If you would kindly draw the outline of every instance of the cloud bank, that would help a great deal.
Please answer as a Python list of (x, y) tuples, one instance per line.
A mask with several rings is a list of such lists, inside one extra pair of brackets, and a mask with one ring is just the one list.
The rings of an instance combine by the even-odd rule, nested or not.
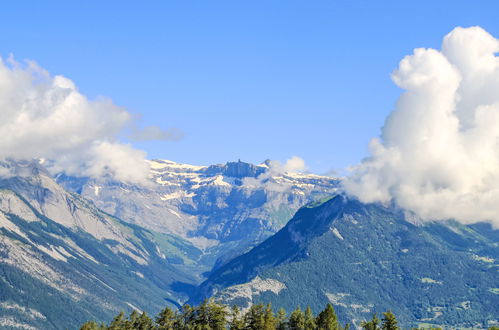
[(394, 202), (403, 208), (412, 211), (425, 220), (455, 219), (464, 223), (491, 221), (495, 228), (499, 228), (499, 59), (496, 55), (499, 50), (499, 41), (480, 27), (463, 28), (459, 27), (444, 37), (441, 50), (417, 48), (412, 55), (404, 58), (392, 76), (393, 81), (405, 91), (397, 102), (395, 109), (386, 120), (381, 137), (373, 139), (369, 144), (371, 156), (355, 167), (344, 183), (345, 190), (365, 202)]
[(293, 185), (280, 182), (280, 184), (271, 179), (273, 176), (277, 176), (288, 173), (302, 173), (308, 170), (305, 161), (301, 158), (297, 156), (294, 156), (286, 160), (284, 164), (277, 160), (270, 160), (265, 162), (268, 168), (265, 172), (261, 174), (256, 178), (247, 177), (243, 179), (243, 185), (254, 189), (257, 188), (262, 188), (269, 191), (280, 192), (285, 192), (290, 190)]
[[(33, 62), (22, 65), (10, 58), (5, 61), (0, 58), (0, 159), (10, 159), (19, 160), (37, 158), (51, 159), (51, 171), (63, 171), (71, 175), (98, 177), (111, 174), (116, 179), (134, 183), (142, 183), (147, 180), (148, 166), (145, 161), (146, 153), (135, 149), (130, 145), (119, 142), (116, 136), (126, 128), (133, 125), (132, 116), (122, 108), (115, 105), (108, 99), (90, 100), (79, 92), (74, 83), (69, 79), (62, 76), (52, 76)], [(142, 130), (143, 138), (167, 138), (171, 136), (171, 132), (163, 132), (158, 126)]]

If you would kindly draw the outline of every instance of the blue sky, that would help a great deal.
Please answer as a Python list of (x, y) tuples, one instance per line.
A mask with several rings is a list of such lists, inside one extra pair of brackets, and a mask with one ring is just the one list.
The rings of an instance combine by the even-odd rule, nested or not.
[(385, 118), (392, 109), (400, 91), (389, 78), (401, 59), (417, 47), (440, 47), (441, 38), (456, 26), (480, 25), (493, 35), (499, 37), (499, 2), (495, 1), (142, 1), (84, 1), (70, 3), (66, 1), (16, 1), (2, 4), (0, 15), (0, 55), (5, 58), (12, 53), (17, 60), (32, 59), (53, 74), (61, 74), (73, 80), (82, 92), (92, 98), (104, 96), (138, 116), (142, 125), (158, 125), (166, 129), (174, 126), (186, 134), (182, 141), (131, 142), (138, 148), (146, 150), (150, 158), (164, 158), (186, 163), (209, 164), (239, 159), (258, 163), (267, 158), (282, 160), (295, 156), (304, 158), (311, 171), (321, 173), (358, 163), (367, 153), (368, 141), (379, 134)]

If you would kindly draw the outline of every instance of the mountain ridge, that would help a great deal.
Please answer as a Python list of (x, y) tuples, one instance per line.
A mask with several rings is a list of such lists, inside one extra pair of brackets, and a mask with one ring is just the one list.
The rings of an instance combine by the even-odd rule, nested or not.
[(485, 327), (499, 321), (495, 306), (499, 306), (499, 296), (496, 292), (499, 253), (497, 232), (492, 241), (471, 227), (452, 222), (436, 222), (414, 225), (406, 220), (402, 211), (375, 204), (363, 204), (340, 194), (320, 205), (301, 208), (287, 225), (276, 234), (246, 253), (230, 261), (215, 271), (197, 289), (198, 294), (190, 299), (191, 303), (196, 303), (209, 296), (228, 304), (237, 304), (243, 307), (260, 302), (270, 302), (277, 308), (293, 309), (298, 300), (303, 309), (307, 304), (317, 311), (326, 302), (331, 302), (344, 320), (359, 325), (361, 320), (370, 318), (370, 313), (392, 309), (404, 324), (413, 326), (424, 324)]

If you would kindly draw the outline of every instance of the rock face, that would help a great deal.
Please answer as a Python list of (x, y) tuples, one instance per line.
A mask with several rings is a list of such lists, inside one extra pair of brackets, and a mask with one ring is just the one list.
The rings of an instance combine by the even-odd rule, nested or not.
[(343, 322), (349, 321), (358, 326), (362, 319), (369, 319), (373, 312), (380, 312), (392, 309), (405, 327), (415, 326), (422, 323), (458, 327), (488, 327), (499, 321), (498, 305), (499, 232), (486, 225), (465, 226), (454, 222), (415, 224), (412, 218), (410, 223), (401, 211), (376, 204), (364, 204), (338, 195), (325, 203), (301, 208), (283, 229), (247, 253), (232, 260), (213, 272), (209, 277), (196, 291), (190, 303), (196, 303), (206, 297), (213, 296), (225, 303), (247, 307), (250, 303), (269, 302), (276, 308), (283, 307), (290, 311), (298, 302), (303, 308), (309, 305), (317, 312), (329, 301), (333, 304)]
[(0, 328), (51, 329), (74, 328), (88, 319), (106, 320), (121, 310), (142, 309), (155, 313), (165, 306), (165, 298), (175, 302), (178, 298), (171, 290), (171, 285), (178, 281), (196, 283), (197, 279), (191, 275), (187, 266), (175, 264), (175, 260), (169, 256), (169, 250), (182, 245), (163, 234), (129, 224), (101, 211), (91, 202), (74, 193), (69, 193), (59, 186), (43, 167), (35, 163), (2, 163), (14, 175), (0, 180)]
[(145, 186), (134, 186), (111, 180), (98, 180), (69, 177), (62, 175), (57, 176), (57, 181), (67, 189), (74, 191), (91, 200), (101, 209), (125, 221), (159, 232), (173, 235), (189, 242), (202, 252), (201, 259), (194, 260), (192, 256), (179, 253), (178, 257), (186, 263), (195, 262), (210, 268), (214, 265), (223, 264), (227, 259), (239, 255), (279, 230), (292, 216), (297, 209), (307, 203), (335, 192), (338, 185), (338, 179), (310, 174), (278, 173), (269, 167), (269, 162), (257, 165), (240, 162), (230, 162), (224, 165), (198, 166), (176, 163), (164, 160), (150, 161), (150, 184)]

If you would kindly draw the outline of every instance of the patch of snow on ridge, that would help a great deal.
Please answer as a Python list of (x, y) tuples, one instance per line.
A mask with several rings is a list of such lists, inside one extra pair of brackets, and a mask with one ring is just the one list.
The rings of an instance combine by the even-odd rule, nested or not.
[(230, 187), (232, 186), (228, 183), (224, 181), (224, 177), (221, 175), (217, 175), (215, 179), (215, 180), (212, 181), (212, 184), (220, 186), (226, 186)]
[(38, 330), (38, 328), (37, 328), (25, 323), (21, 323), (17, 321), (14, 317), (10, 316), (5, 316), (7, 317), (0, 317), (0, 327), (11, 328), (16, 328), (28, 330)]
[(142, 310), (129, 302), (126, 302), (127, 305), (131, 308), (137, 311), (141, 311)]
[(489, 257), (481, 256), (474, 254), (472, 255), (472, 259), (483, 262), (490, 263), (494, 263), (495, 261), (495, 259)]
[(181, 190), (179, 190), (169, 194), (165, 194), (160, 197), (160, 199), (164, 201), (169, 200), (184, 198), (184, 197), (189, 198), (196, 196), (196, 194), (191, 192), (192, 193), (187, 193)]
[(41, 319), (45, 320), (46, 318), (45, 316), (38, 311), (34, 309), (24, 307), (14, 303), (5, 302), (1, 302), (0, 305), (0, 309), (9, 310), (14, 310), (21, 313), (31, 319)]
[(425, 277), (424, 277), (420, 279), (422, 283), (437, 284), (442, 285), (442, 281), (435, 280), (431, 278)]
[(151, 169), (152, 169), (156, 170), (169, 168), (170, 169), (185, 169), (193, 171), (198, 171), (208, 167), (206, 166), (200, 166), (187, 164), (177, 163), (172, 161), (166, 160), (153, 160), (148, 162), (150, 165)]
[(340, 233), (337, 228), (334, 227), (331, 229), (332, 231), (335, 235), (336, 236), (341, 240), (344, 240), (344, 238)]
[(167, 200), (178, 199), (182, 197), (182, 191), (175, 191), (175, 192), (168, 194), (166, 194), (160, 197), (161, 200)]

